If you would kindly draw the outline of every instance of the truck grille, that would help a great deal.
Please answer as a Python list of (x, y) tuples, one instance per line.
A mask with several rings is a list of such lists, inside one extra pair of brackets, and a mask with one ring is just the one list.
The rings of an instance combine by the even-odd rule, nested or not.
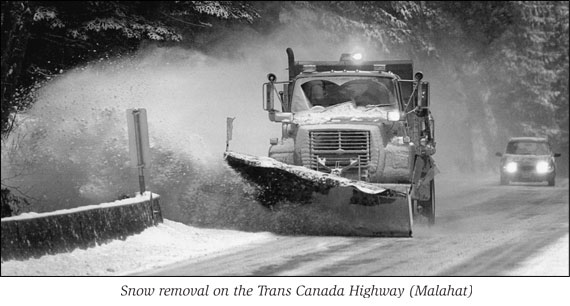
[[(321, 131), (312, 131), (309, 133), (310, 141), (310, 168), (317, 170), (325, 171), (322, 165), (318, 164), (317, 158), (326, 159), (325, 165), (331, 168), (335, 168), (338, 161), (338, 166), (342, 168), (350, 165), (350, 159), (358, 159), (360, 164), (360, 169), (367, 169), (370, 159), (370, 132), (359, 130), (325, 130)], [(358, 172), (358, 164), (354, 168), (346, 171), (353, 172)]]

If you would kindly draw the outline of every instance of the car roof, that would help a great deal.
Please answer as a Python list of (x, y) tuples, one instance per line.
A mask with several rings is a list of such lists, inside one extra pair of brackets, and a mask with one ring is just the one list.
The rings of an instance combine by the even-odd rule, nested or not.
[(509, 142), (548, 142), (547, 138), (541, 137), (513, 137), (509, 139)]

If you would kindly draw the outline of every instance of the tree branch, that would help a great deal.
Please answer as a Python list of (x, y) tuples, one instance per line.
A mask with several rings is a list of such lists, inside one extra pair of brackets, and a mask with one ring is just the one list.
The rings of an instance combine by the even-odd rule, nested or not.
[(185, 21), (181, 19), (176, 18), (165, 13), (161, 12), (161, 14), (176, 21), (189, 25), (193, 26), (202, 27), (212, 27), (212, 25), (210, 24), (203, 23), (199, 24), (195, 24), (190, 22)]

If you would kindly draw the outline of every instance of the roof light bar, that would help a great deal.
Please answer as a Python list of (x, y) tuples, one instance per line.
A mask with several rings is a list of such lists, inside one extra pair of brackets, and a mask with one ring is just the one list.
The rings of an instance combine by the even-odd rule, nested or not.
[(362, 53), (342, 53), (341, 56), (340, 61), (360, 61), (364, 58), (363, 57)]
[(386, 71), (386, 65), (384, 64), (374, 64), (373, 66), (373, 70), (376, 71)]
[(317, 69), (316, 65), (303, 65), (303, 72), (315, 72)]

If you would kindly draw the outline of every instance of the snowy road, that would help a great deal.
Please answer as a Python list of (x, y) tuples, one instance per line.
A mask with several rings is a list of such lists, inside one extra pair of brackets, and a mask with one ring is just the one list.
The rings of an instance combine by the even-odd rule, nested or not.
[[(568, 179), (558, 179), (556, 187), (533, 184), (519, 184), (499, 187), (496, 176), (475, 180), (458, 180), (442, 173), (436, 182), (437, 198), (437, 226), (430, 228), (420, 225), (414, 227), (414, 238), (374, 238), (295, 236), (282, 236), (232, 248), (211, 256), (203, 256), (144, 272), (137, 275), (185, 275), (189, 276), (208, 275), (257, 275), (261, 276), (284, 275), (323, 275), (433, 276), (560, 275), (568, 275), (568, 244), (569, 196)], [(538, 266), (538, 262), (552, 263)]]
[(290, 236), (264, 232), (248, 232), (195, 227), (168, 220), (139, 234), (84, 250), (78, 249), (71, 252), (44, 256), (21, 261), (12, 260), (1, 264), (1, 276), (132, 275), (182, 275), (195, 276), (256, 275), (260, 276), (291, 275), (347, 276), (356, 275), (401, 276), (493, 276), (497, 275), (524, 276), (569, 275), (568, 225), (569, 219), (568, 179), (559, 179), (556, 188), (530, 184), (499, 186), (495, 175), (480, 179), (455, 178), (441, 172), (437, 177), (437, 223), (435, 227), (414, 226), (414, 238), (377, 238), (326, 236)]

